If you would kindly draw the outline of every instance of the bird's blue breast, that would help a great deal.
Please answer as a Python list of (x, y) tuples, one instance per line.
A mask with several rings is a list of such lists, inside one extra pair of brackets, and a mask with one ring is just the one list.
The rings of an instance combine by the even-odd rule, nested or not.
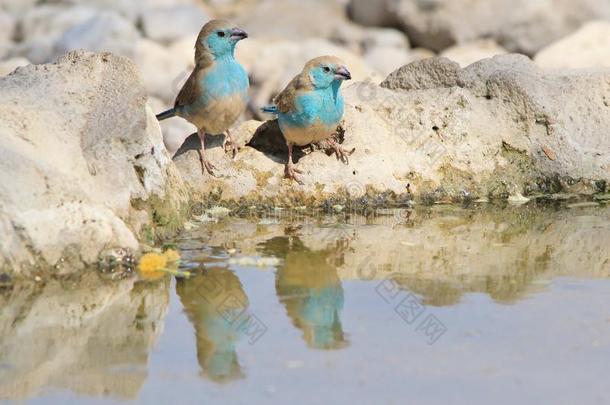
[(286, 113), (279, 113), (279, 119), (284, 125), (302, 128), (304, 128), (314, 124), (320, 122), (329, 127), (333, 127), (339, 124), (342, 118), (344, 110), (344, 101), (342, 96), (338, 89), (330, 88), (322, 90), (305, 92), (298, 95), (295, 99), (295, 105), (293, 109)]
[(210, 102), (227, 97), (231, 97), (237, 95), (241, 95), (245, 101), (248, 96), (249, 82), (247, 73), (241, 65), (233, 58), (228, 58), (215, 61), (214, 65), (203, 75), (201, 85), (202, 91), (202, 102), (204, 105)]

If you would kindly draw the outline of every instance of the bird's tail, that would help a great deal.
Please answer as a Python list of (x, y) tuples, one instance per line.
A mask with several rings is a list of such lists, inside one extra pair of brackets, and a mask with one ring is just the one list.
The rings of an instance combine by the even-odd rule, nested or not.
[(266, 106), (262, 108), (261, 109), (262, 112), (272, 114), (278, 114), (278, 110), (277, 106), (273, 105), (269, 106)]
[(157, 120), (160, 121), (173, 117), (176, 115), (176, 110), (177, 109), (173, 108), (161, 113), (156, 116)]

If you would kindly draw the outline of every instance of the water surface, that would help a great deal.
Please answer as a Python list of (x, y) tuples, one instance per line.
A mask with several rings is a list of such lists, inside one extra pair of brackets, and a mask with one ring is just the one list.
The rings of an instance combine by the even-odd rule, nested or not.
[(189, 279), (102, 281), (94, 273), (79, 279), (4, 287), (0, 293), (0, 399), (38, 403), (94, 402), (183, 403), (356, 403), (503, 404), (548, 402), (553, 404), (610, 403), (610, 390), (605, 377), (610, 370), (610, 208), (602, 206), (528, 206), (518, 207), (469, 207), (437, 206), (412, 210), (380, 210), (363, 214), (312, 215), (299, 211), (274, 211), (245, 218), (226, 218), (200, 224), (175, 241), (183, 256), (183, 267), (197, 274)]

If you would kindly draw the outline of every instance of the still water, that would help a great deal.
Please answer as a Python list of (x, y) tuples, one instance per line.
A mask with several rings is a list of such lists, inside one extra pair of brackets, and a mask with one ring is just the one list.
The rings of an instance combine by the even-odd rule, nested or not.
[(0, 398), (8, 402), (46, 403), (90, 402), (277, 404), (375, 403), (460, 404), (610, 403), (610, 238), (610, 207), (586, 204), (546, 206), (529, 205), (518, 207), (468, 207), (438, 206), (409, 210), (383, 210), (365, 215), (306, 215), (279, 211), (247, 218), (225, 218), (199, 223), (174, 242), (182, 254), (182, 267), (196, 275), (188, 279), (102, 281), (93, 273), (80, 279), (16, 285), (0, 289)]

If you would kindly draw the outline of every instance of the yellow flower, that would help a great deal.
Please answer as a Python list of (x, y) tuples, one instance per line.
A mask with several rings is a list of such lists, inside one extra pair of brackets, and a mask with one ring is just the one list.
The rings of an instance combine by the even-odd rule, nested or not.
[(166, 250), (163, 254), (163, 257), (165, 257), (168, 263), (172, 263), (177, 262), (180, 260), (180, 254), (176, 251), (172, 249), (168, 249), (170, 250)]
[(141, 276), (148, 279), (156, 279), (161, 277), (165, 274), (164, 271), (167, 265), (167, 258), (163, 255), (155, 253), (147, 253), (141, 257), (140, 262), (138, 266)]

